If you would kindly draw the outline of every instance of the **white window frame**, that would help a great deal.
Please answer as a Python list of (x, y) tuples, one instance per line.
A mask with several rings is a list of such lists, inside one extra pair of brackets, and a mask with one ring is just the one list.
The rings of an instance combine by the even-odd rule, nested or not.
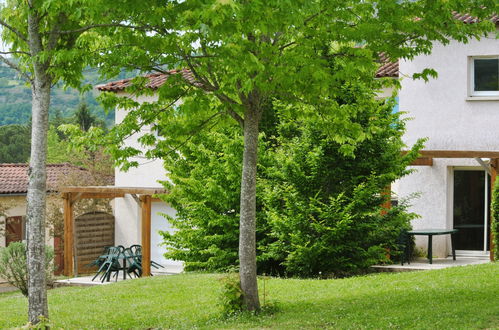
[(497, 59), (499, 62), (499, 55), (495, 55), (493, 56), (470, 56), (469, 59), (469, 97), (499, 97), (499, 91), (475, 91), (474, 88), (475, 84), (474, 77), (475, 77), (474, 72), (474, 60), (477, 59)]

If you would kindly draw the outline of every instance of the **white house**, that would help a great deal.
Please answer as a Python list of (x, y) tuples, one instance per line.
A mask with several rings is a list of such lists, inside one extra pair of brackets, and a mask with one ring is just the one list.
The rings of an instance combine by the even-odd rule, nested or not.
[[(116, 198), (114, 207), (115, 223), (115, 245), (129, 246), (141, 242), (141, 208), (132, 195), (127, 194), (124, 198)], [(162, 201), (153, 199), (151, 207), (151, 260), (164, 266), (166, 272), (179, 272), (183, 270), (182, 262), (167, 259), (163, 256), (167, 249), (162, 245), (163, 240), (160, 231), (173, 231), (163, 214), (174, 216), (176, 211)], [(163, 187), (159, 181), (168, 179), (161, 160), (149, 160), (144, 158), (136, 157), (129, 160), (138, 162), (139, 166), (124, 172), (117, 168), (115, 172), (115, 187), (138, 187), (159, 188)], [(125, 79), (96, 87), (101, 91), (111, 91), (123, 96), (129, 96), (124, 89), (131, 85), (131, 79)], [(125, 141), (126, 145), (140, 149), (141, 147), (137, 140), (142, 134), (150, 132), (150, 127), (143, 127), (140, 133), (132, 135)], [(167, 77), (163, 74), (153, 74), (148, 76), (150, 80), (148, 87), (154, 89), (162, 85)], [(121, 123), (126, 115), (126, 111), (116, 108), (115, 119), (117, 124)], [(141, 103), (153, 102), (158, 98), (154, 96), (141, 96), (136, 100)]]
[[(399, 76), (402, 86), (399, 96), (399, 109), (408, 113), (405, 117), (413, 118), (407, 123), (407, 131), (404, 138), (408, 145), (414, 144), (418, 138), (429, 138), (424, 150), (499, 152), (499, 41), (495, 33), (466, 44), (452, 42), (446, 46), (436, 44), (431, 55), (417, 57), (411, 61), (399, 61)], [(488, 256), (490, 229), (490, 178), (486, 170), (489, 159), (474, 159), (471, 152), (462, 152), (468, 158), (433, 158), (431, 166), (414, 166), (416, 172), (401, 179), (398, 185), (398, 197), (403, 198), (417, 192), (420, 197), (413, 200), (411, 210), (422, 217), (413, 222), (413, 229), (433, 228), (458, 229), (455, 245), (458, 255)], [(435, 236), (433, 254), (442, 257), (450, 254), (450, 239), (446, 236)], [(438, 78), (426, 82), (409, 78), (413, 73), (420, 72), (426, 68), (434, 68), (438, 73)], [(425, 239), (418, 237), (417, 244), (426, 247)], [(498, 16), (493, 20), (498, 24)]]

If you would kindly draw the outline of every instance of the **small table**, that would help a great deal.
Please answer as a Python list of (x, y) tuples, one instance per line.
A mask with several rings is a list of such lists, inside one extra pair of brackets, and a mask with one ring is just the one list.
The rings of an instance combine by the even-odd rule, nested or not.
[(408, 235), (427, 235), (428, 237), (428, 254), (429, 264), (432, 264), (432, 237), (435, 235), (443, 235), (450, 234), (451, 236), (451, 246), (453, 258), (453, 260), (456, 260), (455, 249), (454, 238), (454, 234), (455, 234), (459, 231), (456, 229), (423, 229), (419, 230), (412, 230), (407, 232)]

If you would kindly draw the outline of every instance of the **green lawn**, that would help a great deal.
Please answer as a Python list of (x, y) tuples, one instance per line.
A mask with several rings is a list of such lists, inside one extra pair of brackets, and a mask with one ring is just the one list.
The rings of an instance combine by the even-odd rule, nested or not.
[[(499, 263), (423, 272), (382, 274), (337, 280), (270, 279), (265, 282), (266, 298), (277, 303), (279, 311), (272, 315), (248, 316), (227, 320), (220, 319), (217, 298), (220, 286), (218, 281), (219, 275), (193, 274), (156, 277), (123, 282), (105, 286), (85, 288), (62, 288), (49, 291), (50, 315), (54, 328), (196, 328), (351, 328), (380, 328), (465, 329), (476, 328), (499, 329)], [(0, 293), (0, 328), (16, 327), (24, 324), (26, 319), (26, 300), (18, 293)], [(259, 292), (263, 295), (262, 281)]]

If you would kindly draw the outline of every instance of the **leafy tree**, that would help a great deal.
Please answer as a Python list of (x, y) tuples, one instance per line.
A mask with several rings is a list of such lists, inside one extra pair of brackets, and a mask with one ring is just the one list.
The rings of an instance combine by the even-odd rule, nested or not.
[[(453, 10), (485, 18), (495, 9), (495, 0), (438, 0), (396, 1), (390, 0), (350, 1), (338, 0), (304, 1), (283, 1), (189, 0), (180, 2), (148, 0), (138, 9), (131, 0), (128, 9), (130, 23), (143, 27), (133, 31), (125, 30), (109, 36), (107, 42), (116, 45), (99, 60), (120, 67), (131, 67), (149, 71), (165, 72), (166, 68), (189, 68), (189, 72), (184, 71), (168, 80), (157, 92), (158, 100), (155, 105), (148, 102), (141, 104), (135, 99), (119, 100), (111, 96), (104, 97), (106, 105), (113, 106), (119, 103), (122, 108), (130, 111), (122, 126), (114, 131), (110, 149), (116, 157), (137, 155), (141, 152), (125, 146), (120, 153), (118, 142), (142, 126), (173, 117), (182, 119), (184, 123), (172, 131), (165, 132), (169, 140), (158, 143), (175, 148), (201, 127), (210, 127), (206, 123), (224, 116), (231, 118), (239, 125), (244, 137), (240, 203), (239, 271), (245, 304), (250, 311), (259, 309), (256, 275), (255, 232), (256, 226), (256, 181), (259, 126), (266, 105), (277, 98), (294, 109), (296, 118), (305, 115), (317, 118), (331, 139), (342, 145), (339, 151), (352, 154), (356, 144), (371, 137), (378, 128), (375, 124), (364, 127), (350, 120), (360, 111), (358, 107), (340, 105), (335, 100), (345, 84), (362, 84), (366, 71), (374, 71), (373, 63), (382, 51), (393, 60), (431, 53), (433, 42), (448, 43), (450, 39), (465, 41), (494, 29), (492, 22), (483, 21), (477, 24), (464, 24), (453, 19)], [(152, 92), (143, 87), (147, 79), (136, 79), (137, 85), (128, 90), (136, 95)], [(332, 56), (341, 64), (341, 70), (333, 70), (327, 62)], [(141, 141), (146, 145), (154, 144), (154, 134), (146, 134)], [(110, 75), (116, 74), (117, 70), (103, 64), (103, 71)], [(152, 157), (159, 155), (149, 149), (145, 155)], [(372, 107), (372, 99), (367, 99), (364, 107)], [(379, 89), (388, 82), (379, 80)], [(435, 72), (426, 70), (424, 77)], [(182, 97), (184, 103), (175, 102)]]
[(24, 163), (29, 160), (30, 146), (30, 129), (28, 126), (18, 125), (9, 125), (0, 127), (0, 163)]
[[(359, 143), (353, 155), (345, 156), (340, 150), (341, 144), (331, 141), (316, 120), (307, 118), (297, 120), (290, 116), (286, 109), (279, 109), (276, 115), (262, 121), (263, 133), (260, 137), (259, 160), (259, 174), (257, 182), (257, 262), (259, 273), (274, 273), (305, 276), (354, 274), (363, 271), (374, 263), (386, 260), (386, 248), (396, 249), (396, 241), (401, 230), (409, 228), (412, 215), (405, 212), (404, 206), (393, 208), (387, 214), (382, 213), (383, 195), (379, 192), (394, 180), (407, 173), (406, 167), (416, 156), (422, 141), (416, 145), (410, 155), (402, 156), (399, 151), (406, 148), (402, 141), (404, 122), (398, 119), (399, 114), (392, 114), (393, 102), (388, 102), (360, 112), (351, 120), (365, 127), (371, 119), (377, 121), (380, 128), (371, 138)], [(186, 269), (219, 271), (234, 268), (237, 262), (239, 187), (236, 179), (241, 171), (242, 136), (229, 128), (217, 126), (208, 132), (201, 132), (179, 148), (179, 153), (172, 153), (164, 158), (169, 180), (164, 183), (170, 193), (163, 198), (177, 210), (176, 217), (168, 217), (169, 222), (177, 229), (174, 233), (163, 232), (168, 257), (184, 261)], [(342, 103), (354, 102), (344, 93)]]
[[(45, 166), (47, 147), (48, 115), (52, 87), (61, 80), (70, 87), (79, 87), (83, 69), (91, 55), (87, 43), (95, 41), (89, 31), (95, 27), (103, 28), (127, 25), (122, 23), (123, 15), (115, 23), (113, 14), (122, 8), (113, 4), (114, 11), (107, 12), (107, 1), (97, 0), (90, 1), (16, 0), (7, 0), (0, 6), (0, 24), (2, 28), (2, 40), (8, 45), (8, 50), (1, 53), (0, 60), (19, 74), (30, 85), (32, 98), (32, 130), (29, 184), (27, 198), (27, 222), (28, 242), (27, 253), (29, 288), (28, 298), (29, 303), (28, 314), (29, 321), (34, 324), (39, 322), (39, 317), (48, 318), (45, 278), (39, 270), (44, 268), (45, 260), (44, 252), (46, 189), (46, 171)], [(16, 57), (16, 62), (6, 55)]]
[(88, 106), (85, 102), (82, 102), (75, 111), (74, 116), (74, 120), (83, 131), (88, 131), (92, 126), (105, 127), (104, 122), (99, 120), (96, 116), (92, 114)]

